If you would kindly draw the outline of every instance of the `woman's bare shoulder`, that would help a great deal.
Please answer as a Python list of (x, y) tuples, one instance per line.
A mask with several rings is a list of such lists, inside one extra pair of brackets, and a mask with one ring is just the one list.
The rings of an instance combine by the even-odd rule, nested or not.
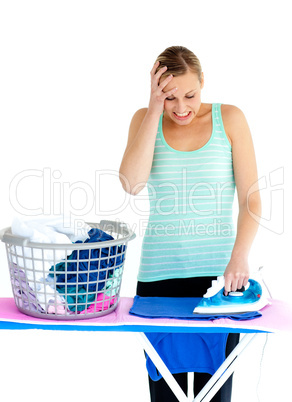
[(137, 133), (138, 132), (143, 121), (145, 117), (148, 110), (148, 108), (141, 108), (135, 112), (132, 118), (129, 129), (128, 138), (128, 146), (130, 145), (135, 138)]
[(243, 112), (240, 108), (234, 105), (225, 104), (221, 104), (221, 113), (225, 131), (228, 137), (231, 141), (229, 142), (232, 142), (237, 134), (238, 133), (242, 132), (242, 130), (246, 131), (248, 127), (247, 121)]
[(240, 121), (245, 120), (245, 117), (243, 111), (238, 107), (234, 105), (224, 104), (222, 104), (221, 107), (221, 111), (222, 117), (226, 122), (227, 123), (232, 124), (236, 123), (240, 123)]
[(146, 114), (148, 110), (148, 108), (140, 108), (142, 109), (138, 109), (134, 114), (132, 118), (132, 122), (140, 122), (138, 121), (142, 122), (145, 117)]

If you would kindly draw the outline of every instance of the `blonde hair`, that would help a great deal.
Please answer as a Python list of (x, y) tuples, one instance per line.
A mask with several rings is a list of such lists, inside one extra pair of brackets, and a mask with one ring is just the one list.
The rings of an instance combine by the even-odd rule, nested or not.
[(192, 72), (197, 74), (201, 84), (202, 74), (202, 68), (199, 60), (193, 52), (186, 48), (182, 46), (173, 46), (166, 49), (157, 57), (156, 62), (159, 61), (160, 63), (156, 71), (158, 71), (165, 66), (167, 66), (167, 71), (161, 75), (165, 77), (171, 74), (174, 76), (179, 76), (185, 74), (189, 70)]

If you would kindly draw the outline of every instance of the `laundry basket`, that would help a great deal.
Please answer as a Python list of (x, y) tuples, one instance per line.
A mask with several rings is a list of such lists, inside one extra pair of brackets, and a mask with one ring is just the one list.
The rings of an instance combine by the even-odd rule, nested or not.
[(106, 241), (80, 242), (69, 244), (54, 244), (30, 242), (27, 238), (13, 235), (10, 228), (2, 229), (0, 236), (1, 240), (6, 244), (6, 249), (13, 295), (17, 308), (22, 312), (28, 315), (44, 319), (75, 320), (97, 317), (108, 314), (115, 310), (119, 302), (122, 278), (128, 242), (136, 237), (126, 223), (120, 222), (103, 220), (98, 223), (88, 223), (95, 236), (101, 240), (103, 235), (111, 239)]

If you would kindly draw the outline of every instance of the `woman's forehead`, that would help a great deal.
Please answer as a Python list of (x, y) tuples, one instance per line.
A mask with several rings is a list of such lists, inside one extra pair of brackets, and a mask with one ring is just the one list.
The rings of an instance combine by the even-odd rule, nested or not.
[[(185, 74), (180, 76), (174, 77), (172, 79), (167, 85), (164, 89), (164, 93), (171, 89), (175, 87), (179, 89), (177, 90), (185, 91), (185, 93), (198, 89), (200, 87), (200, 83), (198, 77), (199, 76), (195, 73), (189, 72)], [(163, 79), (161, 79), (161, 82), (163, 82)]]

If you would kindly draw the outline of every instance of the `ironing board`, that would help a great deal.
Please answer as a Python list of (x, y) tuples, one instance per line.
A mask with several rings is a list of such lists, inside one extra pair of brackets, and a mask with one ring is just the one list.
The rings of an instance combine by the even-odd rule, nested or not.
[(160, 318), (144, 318), (128, 314), (133, 302), (133, 298), (122, 297), (116, 310), (105, 316), (83, 320), (70, 321), (50, 320), (31, 317), (20, 312), (15, 305), (13, 298), (0, 298), (0, 329), (11, 330), (27, 330), (31, 329), (73, 331), (102, 331), (125, 332), (135, 332), (141, 344), (180, 402), (185, 402), (189, 400), (165, 365), (145, 334), (149, 332), (202, 333), (240, 333), (244, 334), (243, 338), (201, 391), (192, 402), (209, 402), (216, 393), (233, 372), (240, 359), (241, 355), (260, 333), (292, 332), (292, 306), (282, 301), (273, 300), (271, 305), (261, 310), (263, 316), (253, 320), (243, 321), (235, 321), (224, 318), (208, 321), (185, 320)]

